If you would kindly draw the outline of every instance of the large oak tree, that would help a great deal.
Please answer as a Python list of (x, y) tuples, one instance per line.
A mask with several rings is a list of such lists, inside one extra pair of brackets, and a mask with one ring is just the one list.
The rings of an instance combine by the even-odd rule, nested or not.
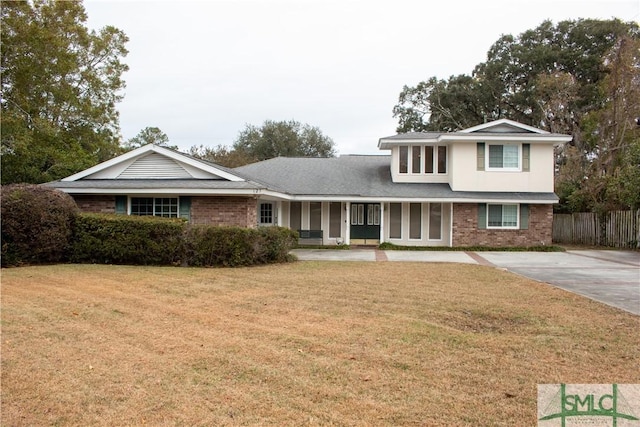
[[(637, 23), (617, 20), (565, 20), (555, 25), (549, 21), (517, 36), (503, 35), (489, 49), (486, 61), (477, 65), (471, 75), (458, 75), (445, 79), (432, 77), (414, 86), (404, 86), (392, 114), (399, 120), (398, 132), (419, 131), (454, 131), (499, 118), (508, 118), (553, 132), (572, 134), (573, 141), (557, 153), (559, 184), (556, 190), (561, 197), (561, 209), (576, 211), (637, 207), (637, 199), (619, 179), (623, 176), (628, 180), (640, 166), (633, 163), (638, 141), (637, 127), (631, 125), (640, 113), (637, 106), (640, 65), (638, 47), (640, 28)], [(623, 194), (616, 189), (625, 189)]]
[(128, 53), (125, 47), (128, 38), (122, 31), (110, 26), (94, 32), (86, 27), (87, 16), (83, 4), (78, 1), (37, 0), (1, 2), (1, 131), (2, 183), (21, 182), (39, 183), (63, 177), (112, 157), (119, 152), (119, 122), (116, 104), (122, 97), (119, 91), (126, 86), (121, 76), (128, 68), (121, 60)]

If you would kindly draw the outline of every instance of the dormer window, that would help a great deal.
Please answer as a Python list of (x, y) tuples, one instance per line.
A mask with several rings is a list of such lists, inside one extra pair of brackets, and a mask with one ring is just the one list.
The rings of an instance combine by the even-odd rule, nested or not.
[(416, 175), (423, 174), (427, 175), (436, 174), (447, 174), (447, 146), (443, 145), (429, 145), (425, 146), (419, 145), (413, 145), (411, 146), (399, 146), (399, 155), (398, 172), (401, 174), (411, 174)]

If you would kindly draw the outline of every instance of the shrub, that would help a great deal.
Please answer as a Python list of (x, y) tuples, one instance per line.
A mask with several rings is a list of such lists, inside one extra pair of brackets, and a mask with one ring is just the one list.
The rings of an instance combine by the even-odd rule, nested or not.
[(298, 235), (296, 231), (281, 227), (262, 227), (257, 230), (260, 238), (256, 258), (256, 263), (270, 263), (287, 262), (291, 260), (289, 253), (291, 249), (297, 246), (298, 240)]
[(189, 227), (186, 233), (186, 263), (192, 266), (226, 266), (233, 267), (289, 261), (289, 252), (295, 244), (297, 235), (293, 231), (278, 227), (268, 227), (256, 229), (251, 229), (235, 227), (223, 227), (197, 226)]
[(238, 227), (215, 227), (203, 225), (190, 226), (185, 235), (186, 252), (185, 261), (189, 266), (240, 266), (253, 264), (253, 258), (252, 254), (253, 250), (250, 240), (249, 234), (252, 230)]
[(74, 230), (74, 236), (70, 261), (81, 263), (123, 264), (134, 265), (177, 265), (181, 263), (184, 251), (183, 238), (186, 223), (180, 219), (174, 219), (106, 214), (89, 214), (85, 213), (78, 216)]
[(2, 186), (0, 195), (1, 203), (1, 250), (2, 266), (15, 266), (25, 264), (54, 263), (66, 260), (72, 234), (72, 228), (78, 209), (72, 197), (67, 194), (49, 187), (29, 184), (12, 184), (6, 186)]

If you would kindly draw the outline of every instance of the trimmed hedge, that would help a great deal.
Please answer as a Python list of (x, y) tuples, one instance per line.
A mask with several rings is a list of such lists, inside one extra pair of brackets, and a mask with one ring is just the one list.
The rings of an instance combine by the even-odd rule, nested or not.
[(291, 261), (295, 259), (289, 254), (292, 249), (297, 246), (298, 240), (298, 233), (290, 229), (282, 227), (263, 227), (257, 229), (259, 238), (259, 249), (257, 259), (258, 263), (281, 263)]
[(234, 227), (191, 226), (187, 229), (185, 238), (186, 246), (185, 263), (191, 266), (226, 266), (233, 267), (291, 261), (289, 253), (297, 242), (297, 233), (288, 229), (280, 227), (269, 227), (253, 229)]
[(77, 216), (74, 232), (70, 261), (77, 263), (119, 264), (132, 265), (179, 265), (182, 261), (184, 244), (183, 236), (186, 225), (185, 220), (143, 216), (132, 216), (108, 214), (92, 214), (84, 213)]
[(72, 197), (65, 193), (52, 188), (29, 184), (12, 184), (1, 187), (0, 193), (1, 205), (1, 252), (2, 266), (16, 266), (27, 264), (56, 263), (66, 261), (72, 234), (73, 225), (78, 209), (76, 204)]
[(142, 217), (107, 214), (85, 214), (79, 214), (76, 224), (70, 260), (77, 263), (96, 263), (142, 265), (183, 265), (207, 267), (226, 266), (230, 267), (245, 266), (290, 261), (289, 253), (297, 241), (296, 233), (285, 228), (273, 227), (254, 229), (235, 227), (221, 227), (200, 225), (190, 226), (184, 220), (153, 217)]
[(237, 227), (191, 226), (183, 220), (144, 216), (80, 213), (74, 199), (64, 192), (45, 186), (25, 184), (14, 184), (1, 187), (1, 205), (2, 233), (1, 252), (2, 266), (64, 262), (135, 265), (186, 265), (211, 267), (216, 266), (244, 266), (291, 261), (290, 251), (297, 243), (297, 233), (286, 228), (270, 227), (251, 229)]

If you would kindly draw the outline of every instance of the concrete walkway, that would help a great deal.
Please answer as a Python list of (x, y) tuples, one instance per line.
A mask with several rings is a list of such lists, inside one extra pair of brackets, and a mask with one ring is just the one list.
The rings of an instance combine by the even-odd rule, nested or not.
[(332, 261), (367, 261), (422, 262), (448, 262), (487, 265), (505, 269), (517, 274), (567, 290), (640, 316), (640, 252), (608, 250), (581, 250), (562, 252), (472, 252), (450, 251), (382, 251), (375, 249), (330, 250), (326, 249), (296, 249), (291, 252), (301, 260)]

